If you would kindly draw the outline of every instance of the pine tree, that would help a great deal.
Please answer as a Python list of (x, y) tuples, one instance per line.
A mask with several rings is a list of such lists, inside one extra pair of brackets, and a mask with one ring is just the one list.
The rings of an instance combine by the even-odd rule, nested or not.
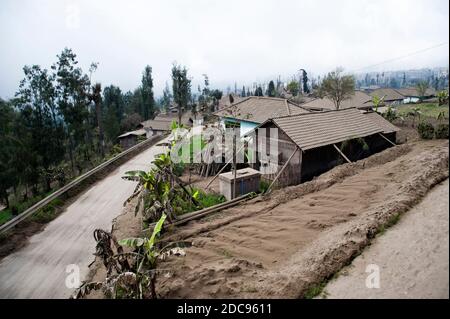
[(310, 90), (308, 84), (308, 78), (306, 70), (303, 70), (302, 83), (303, 81), (303, 93), (305, 94), (309, 94), (310, 92)]
[(172, 89), (174, 98), (174, 102), (177, 104), (178, 110), (178, 122), (181, 126), (182, 111), (187, 109), (188, 104), (190, 100), (191, 92), (191, 81), (187, 75), (187, 71), (186, 67), (182, 67), (174, 64), (172, 68)]
[(143, 71), (142, 80), (141, 92), (142, 96), (143, 109), (141, 115), (145, 119), (143, 120), (148, 120), (149, 118), (153, 118), (154, 114), (155, 103), (153, 89), (152, 68), (147, 65)]
[(275, 85), (273, 81), (271, 80), (269, 83), (268, 87), (267, 94), (269, 97), (275, 97), (276, 95)]

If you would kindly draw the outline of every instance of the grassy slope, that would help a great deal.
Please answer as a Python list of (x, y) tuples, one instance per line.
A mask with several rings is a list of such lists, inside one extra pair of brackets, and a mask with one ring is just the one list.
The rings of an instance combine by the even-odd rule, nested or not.
[(445, 117), (448, 118), (449, 116), (449, 106), (447, 105), (440, 106), (439, 107), (437, 103), (421, 103), (417, 104), (406, 104), (398, 106), (397, 109), (400, 115), (405, 115), (409, 112), (410, 112), (415, 108), (419, 108), (419, 111), (422, 113), (421, 116), (436, 118), (442, 110), (445, 114)]

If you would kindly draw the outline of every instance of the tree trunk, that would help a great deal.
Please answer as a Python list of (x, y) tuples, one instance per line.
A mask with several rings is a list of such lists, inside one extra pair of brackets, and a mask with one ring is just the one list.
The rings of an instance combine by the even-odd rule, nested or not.
[(46, 188), (46, 192), (50, 192), (51, 190), (51, 179), (47, 177), (45, 179)]
[(104, 148), (104, 144), (103, 129), (101, 114), (101, 105), (100, 103), (96, 103), (96, 109), (97, 123), (99, 130), (99, 146), (102, 158), (104, 158), (105, 154)]
[(73, 154), (73, 146), (72, 139), (69, 134), (69, 155), (71, 164), (71, 168), (73, 176), (75, 176), (75, 168)]

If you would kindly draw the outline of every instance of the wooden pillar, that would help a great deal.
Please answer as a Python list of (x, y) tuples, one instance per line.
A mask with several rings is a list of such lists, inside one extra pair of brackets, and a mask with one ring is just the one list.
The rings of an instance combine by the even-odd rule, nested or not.
[(351, 163), (351, 162), (345, 155), (336, 145), (337, 144), (333, 144), (334, 147), (343, 158), (349, 163)]

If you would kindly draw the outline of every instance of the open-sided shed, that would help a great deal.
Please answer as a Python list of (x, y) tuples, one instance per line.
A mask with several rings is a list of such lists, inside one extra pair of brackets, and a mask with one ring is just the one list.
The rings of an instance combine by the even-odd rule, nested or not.
[[(342, 110), (310, 113), (274, 118), (263, 123), (257, 128), (278, 128), (278, 138), (269, 140), (278, 144), (278, 169), (276, 173), (266, 175), (262, 177), (269, 180), (276, 180), (277, 184), (282, 186), (293, 185), (309, 180), (341, 163), (355, 161), (380, 151), (395, 144), (397, 128), (375, 112), (363, 112), (355, 108), (350, 108)], [(263, 171), (264, 162), (259, 161), (264, 156), (258, 148), (257, 153), (258, 158), (256, 167)], [(257, 139), (265, 139), (267, 136), (259, 136), (262, 130), (255, 130)]]

